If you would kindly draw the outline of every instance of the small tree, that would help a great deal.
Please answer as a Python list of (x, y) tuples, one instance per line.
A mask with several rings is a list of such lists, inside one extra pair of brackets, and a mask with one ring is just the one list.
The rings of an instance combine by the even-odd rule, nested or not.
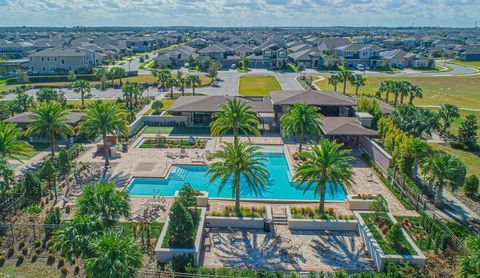
[(62, 149), (58, 154), (58, 155), (56, 159), (56, 167), (60, 176), (66, 177), (69, 174), (72, 167), (72, 161), (69, 153), (66, 149)]
[(397, 223), (393, 225), (388, 229), (388, 231), (386, 237), (388, 245), (389, 245), (394, 248), (399, 249), (402, 236), (401, 224)]
[(375, 211), (375, 215), (377, 219), (381, 213), (384, 212), (388, 210), (387, 204), (385, 200), (382, 195), (377, 195), (372, 203), (370, 204), (369, 209)]
[(467, 196), (472, 197), (476, 195), (478, 191), (479, 184), (479, 180), (477, 176), (472, 174), (473, 175), (469, 175), (465, 180), (464, 186), (464, 190)]
[(47, 160), (40, 171), (40, 178), (45, 181), (48, 185), (49, 189), (53, 189), (55, 193), (55, 199), (54, 203), (56, 203), (58, 197), (57, 182), (57, 170), (53, 164), (52, 160)]
[(42, 195), (42, 193), (41, 182), (37, 175), (33, 172), (27, 172), (24, 179), (23, 184), (26, 195), (26, 197), (32, 201), (36, 202), (40, 200)]
[(479, 127), (478, 122), (476, 116), (471, 114), (472, 115), (467, 115), (464, 122), (460, 126), (458, 135), (460, 143), (461, 143), (468, 147), (469, 149), (474, 150), (477, 148), (477, 132)]
[(69, 71), (68, 74), (67, 79), (72, 82), (76, 80), (77, 78), (77, 76), (73, 70)]
[[(44, 223), (46, 225), (44, 229), (45, 231), (45, 237), (48, 239), (52, 234), (52, 233), (55, 229), (53, 226), (53, 225), (57, 225), (60, 224), (61, 220), (60, 212), (59, 208), (55, 208), (50, 211), (47, 214), (45, 218)], [(52, 226), (48, 226), (51, 225), (52, 225)]]
[(164, 106), (163, 102), (160, 100), (155, 100), (152, 104), (152, 109), (154, 109), (154, 113), (156, 114), (160, 114), (161, 111)]
[(19, 70), (18, 72), (17, 70), (16, 82), (20, 84), (23, 83), (29, 83), (30, 81), (28, 77), (28, 73), (25, 71)]
[(185, 183), (181, 189), (180, 188), (178, 202), (179, 202), (186, 208), (197, 207), (196, 192), (193, 188), (190, 183)]
[(193, 234), (194, 232), (194, 225), (192, 217), (190, 214), (180, 202), (175, 202), (172, 206), (171, 211), (169, 215), (170, 223), (169, 222), (171, 232), (170, 237), (168, 242), (170, 247), (181, 248), (188, 248), (192, 246), (194, 242)]

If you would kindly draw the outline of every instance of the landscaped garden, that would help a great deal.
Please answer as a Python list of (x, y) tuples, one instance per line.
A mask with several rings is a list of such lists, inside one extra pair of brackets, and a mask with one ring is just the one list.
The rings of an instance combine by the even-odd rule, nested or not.
[(170, 126), (147, 126), (143, 132), (146, 134), (159, 134), (167, 136), (170, 135), (170, 136), (175, 135), (205, 135), (209, 136), (210, 134), (210, 128), (206, 127), (190, 127)]
[(401, 224), (394, 224), (392, 220), (388, 216), (386, 213), (361, 213), (360, 215), (368, 227), (370, 231), (379, 245), (382, 250), (387, 254), (394, 255), (394, 254), (403, 255), (416, 255), (417, 253), (407, 240), (403, 234), (401, 230)]
[(249, 217), (260, 218), (265, 216), (266, 211), (266, 207), (264, 206), (242, 206), (240, 207), (240, 211), (238, 214), (233, 205), (228, 205), (224, 207), (223, 211), (214, 211), (210, 212), (210, 215), (213, 216), (235, 217)]
[(270, 91), (282, 90), (282, 89), (276, 77), (268, 75), (244, 75), (239, 77), (239, 94), (245, 96), (268, 96)]
[(336, 213), (333, 208), (328, 208), (323, 212), (319, 212), (318, 207), (290, 207), (291, 214), (294, 219), (313, 219), (336, 220), (351, 220), (356, 218), (352, 214), (346, 215)]
[(179, 139), (168, 139), (162, 136), (157, 138), (151, 139), (145, 139), (141, 144), (140, 148), (177, 148), (198, 149), (204, 149), (206, 145), (206, 141), (204, 140)]

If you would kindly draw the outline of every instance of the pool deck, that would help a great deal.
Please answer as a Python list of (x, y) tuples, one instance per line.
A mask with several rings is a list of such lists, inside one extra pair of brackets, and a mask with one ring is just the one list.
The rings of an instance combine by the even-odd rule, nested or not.
[[(222, 142), (233, 142), (233, 137), (212, 137), (207, 144), (206, 149), (185, 149), (185, 157), (181, 158), (179, 157), (173, 158), (166, 155), (170, 153), (180, 154), (180, 149), (142, 149), (134, 147), (129, 149), (128, 153), (121, 153), (122, 157), (117, 159), (112, 159), (111, 176), (126, 175), (130, 178), (137, 177), (165, 178), (170, 167), (175, 164), (192, 165), (208, 165), (212, 162), (206, 159), (207, 154), (215, 151), (219, 149)], [(415, 211), (406, 209), (390, 191), (380, 180), (376, 173), (362, 160), (358, 152), (352, 154), (357, 158), (352, 164), (354, 168), (354, 174), (352, 186), (348, 188), (349, 194), (382, 194), (386, 200), (393, 215), (404, 216), (419, 216)], [(292, 174), (294, 174), (297, 164), (292, 155), (297, 151), (299, 145), (291, 144), (284, 144), (282, 138), (278, 137), (256, 137), (246, 138), (244, 137), (240, 140), (250, 140), (253, 144), (278, 145), (284, 145), (284, 152)], [(88, 162), (103, 162), (103, 157), (91, 158), (91, 151), (87, 151), (77, 160)], [(127, 187), (129, 179), (125, 179), (123, 184), (119, 184), (120, 187)], [(219, 200), (215, 200), (212, 204), (219, 202)], [(266, 203), (276, 203), (271, 201), (266, 201)], [(172, 136), (176, 139), (180, 136)], [(141, 137), (136, 140), (142, 140)]]

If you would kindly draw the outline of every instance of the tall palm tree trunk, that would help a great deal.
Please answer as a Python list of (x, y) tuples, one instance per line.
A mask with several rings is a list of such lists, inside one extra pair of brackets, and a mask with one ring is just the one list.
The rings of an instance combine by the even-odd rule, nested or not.
[(336, 93), (337, 89), (337, 83), (334, 83), (334, 90)]
[(359, 86), (356, 86), (356, 88), (355, 92), (358, 97)]
[(192, 89), (192, 94), (195, 95), (195, 86), (193, 86)]
[(173, 98), (173, 87), (174, 86), (170, 87), (170, 97)]
[(386, 95), (386, 97), (385, 100), (387, 104), (389, 101), (389, 93), (387, 90)]
[(343, 94), (346, 94), (346, 86), (347, 80), (348, 79), (344, 78), (343, 85)]
[(82, 89), (81, 94), (81, 108), (84, 109), (84, 92)]
[(235, 209), (238, 216), (240, 213), (240, 176), (237, 172), (234, 177), (235, 198)]
[(320, 191), (319, 198), (320, 196), (319, 203), (319, 213), (324, 213), (325, 209), (325, 199), (326, 185), (326, 181), (322, 178), (320, 178)]
[(51, 156), (52, 160), (55, 156), (55, 145), (56, 147), (55, 134), (53, 133), (51, 133), (50, 138), (51, 154)]
[(302, 139), (303, 135), (299, 135), (298, 137), (299, 145), (299, 152), (303, 151), (302, 150), (302, 144), (303, 146), (302, 141)]
[(409, 98), (409, 104), (413, 104), (413, 97), (414, 99), (413, 95), (410, 95)]
[(398, 93), (395, 93), (394, 96), (394, 106), (397, 106), (398, 98)]
[(104, 146), (105, 160), (105, 168), (107, 168), (109, 164), (109, 149), (107, 145), (106, 134), (107, 133), (103, 133), (103, 142)]

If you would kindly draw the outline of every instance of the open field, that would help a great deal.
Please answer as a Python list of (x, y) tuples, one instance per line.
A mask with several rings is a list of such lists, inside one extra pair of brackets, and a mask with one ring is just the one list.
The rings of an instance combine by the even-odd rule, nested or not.
[(239, 94), (245, 96), (265, 96), (269, 95), (269, 91), (282, 90), (282, 89), (278, 81), (274, 76), (262, 75), (245, 75), (240, 77), (239, 82)]
[[(425, 93), (423, 99), (417, 99), (413, 102), (417, 105), (441, 105), (445, 103), (449, 103), (454, 104), (460, 107), (469, 108), (480, 108), (480, 91), (479, 87), (480, 81), (480, 75), (466, 75), (464, 76), (453, 76), (431, 77), (396, 77), (374, 76), (367, 76), (366, 85), (359, 90), (359, 94), (366, 95), (373, 95), (377, 91), (379, 83), (383, 80), (407, 80), (421, 87)], [(328, 77), (326, 79), (315, 83), (321, 90), (332, 91), (334, 87), (328, 84)], [(355, 88), (347, 82), (347, 94), (355, 94)], [(340, 83), (337, 88), (337, 92), (342, 92), (343, 89)]]
[(435, 144), (431, 144), (434, 149), (435, 150), (442, 151), (456, 156), (464, 163), (467, 168), (467, 174), (474, 174), (478, 176), (480, 176), (480, 167), (477, 166), (480, 165), (480, 157), (478, 156), (473, 153), (461, 150), (451, 148), (451, 147), (447, 145)]
[(465, 66), (474, 67), (478, 69), (480, 69), (480, 61), (467, 61), (455, 60), (451, 60), (453, 61), (448, 61), (454, 64)]

